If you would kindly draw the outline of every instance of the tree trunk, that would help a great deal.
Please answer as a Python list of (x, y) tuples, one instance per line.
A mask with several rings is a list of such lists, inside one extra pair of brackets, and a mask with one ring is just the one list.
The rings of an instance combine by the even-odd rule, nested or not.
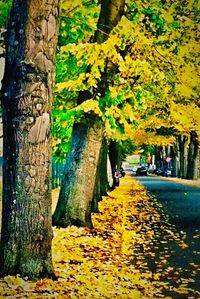
[(190, 142), (188, 152), (188, 161), (187, 174), (187, 178), (190, 179), (197, 179), (198, 177), (198, 166), (197, 168), (198, 163), (197, 159), (198, 155), (198, 141), (196, 132), (192, 131), (190, 134)]
[(182, 178), (186, 178), (187, 176), (187, 152), (188, 138), (185, 136), (179, 136), (178, 140), (179, 144), (180, 158), (180, 166), (179, 177)]
[(121, 149), (120, 145), (119, 143), (115, 141), (111, 141), (109, 147), (109, 156), (112, 170), (113, 180), (113, 188), (118, 185), (116, 181), (115, 175), (115, 170), (120, 168), (122, 160)]
[[(66, 166), (64, 171), (63, 180), (56, 210), (53, 216), (53, 224), (57, 226), (65, 227), (69, 225), (85, 226), (92, 227), (91, 216), (91, 205), (94, 189), (99, 154), (103, 137), (104, 126), (102, 124), (98, 124), (99, 120), (98, 119), (87, 123), (84, 121), (74, 125), (72, 135), (71, 147), (66, 160)], [(107, 0), (101, 2), (101, 10), (96, 33), (95, 32), (94, 42), (103, 43), (108, 37), (108, 35), (113, 28), (119, 21), (123, 12), (125, 0)], [(90, 93), (86, 91), (79, 93), (79, 102), (93, 97)], [(99, 85), (99, 92), (103, 95), (108, 85), (107, 81), (102, 80)], [(92, 161), (88, 160), (89, 157)]]
[(171, 145), (171, 151), (172, 163), (171, 161), (172, 165), (172, 177), (178, 177), (179, 165), (179, 153), (178, 148), (176, 144), (175, 143), (172, 147)]
[(109, 155), (107, 153), (107, 173), (108, 185), (108, 189), (109, 191), (112, 190), (113, 184), (113, 179), (112, 168)]
[(106, 139), (104, 137), (101, 148), (100, 157), (98, 164), (97, 171), (95, 186), (94, 191), (93, 202), (93, 206), (92, 211), (95, 212), (99, 212), (98, 207), (98, 202), (101, 201), (102, 197), (107, 195), (107, 192), (111, 190), (113, 186), (113, 181), (112, 176), (111, 167), (108, 154), (108, 147)]
[(3, 151), (3, 208), (0, 265), (2, 275), (8, 274), (12, 275), (19, 274), (34, 279), (54, 275), (51, 257), (51, 242), (52, 238), (51, 215), (51, 138), (50, 129), (51, 125), (52, 89), (55, 75), (54, 60), (56, 49), (58, 22), (58, 0), (48, 0), (30, 1), (14, 0), (11, 12), (8, 30), (5, 75), (2, 83), (3, 129), (4, 138)]
[(102, 43), (107, 39), (109, 34), (112, 30), (118, 23), (120, 20), (124, 12), (125, 0), (103, 0), (105, 1), (101, 1), (101, 8), (100, 15), (98, 20), (97, 29), (94, 36), (94, 42)]
[(200, 177), (200, 145), (198, 148), (197, 161), (197, 179), (199, 179)]
[(100, 177), (99, 173), (100, 169), (101, 168), (97, 167), (96, 179), (95, 182), (93, 195), (92, 204), (91, 212), (98, 213), (99, 213), (99, 208), (98, 204), (102, 197), (101, 198), (100, 185)]
[(162, 162), (161, 151), (161, 147), (160, 146), (156, 146), (155, 149), (155, 157), (156, 169), (158, 169), (162, 168)]
[(87, 124), (79, 123), (74, 125), (73, 133), (69, 153), (67, 157), (66, 164), (64, 171), (64, 175), (58, 202), (53, 218), (53, 224), (62, 227), (66, 227), (69, 225), (83, 226), (92, 227), (91, 218), (91, 206), (97, 167), (103, 132), (101, 125), (94, 121), (89, 127)]
[(100, 190), (101, 196), (103, 196), (107, 195), (107, 191), (109, 190), (108, 173), (108, 160), (107, 162), (108, 156), (108, 148), (107, 141), (104, 139), (102, 143), (102, 158), (100, 172)]
[(101, 199), (102, 198), (101, 189), (101, 168), (103, 161), (103, 142), (102, 142), (100, 151), (98, 163), (97, 168), (95, 183), (94, 188), (92, 203), (92, 212), (97, 213), (99, 212), (98, 203)]

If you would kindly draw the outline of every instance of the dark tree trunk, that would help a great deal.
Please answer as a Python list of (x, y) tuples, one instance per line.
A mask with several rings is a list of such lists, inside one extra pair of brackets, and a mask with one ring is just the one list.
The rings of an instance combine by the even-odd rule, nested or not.
[(104, 139), (102, 143), (102, 157), (100, 175), (100, 190), (101, 196), (103, 196), (107, 195), (107, 191), (109, 190), (108, 173), (108, 154), (108, 148), (107, 141)]
[(197, 161), (197, 178), (200, 178), (200, 144), (198, 147)]
[(190, 179), (197, 179), (198, 177), (198, 172), (197, 168), (198, 160), (197, 162), (198, 152), (198, 141), (196, 132), (192, 131), (190, 134), (190, 142), (188, 152), (188, 161), (187, 174), (187, 178)]
[(52, 89), (55, 75), (54, 60), (56, 49), (58, 22), (58, 0), (48, 0), (30, 1), (14, 0), (11, 12), (8, 30), (5, 75), (2, 83), (3, 131), (4, 136), (3, 155), (3, 208), (0, 263), (1, 275), (8, 274), (12, 275), (19, 274), (34, 279), (54, 275), (51, 257), (51, 242), (52, 238), (51, 215), (51, 136), (50, 131), (51, 123)]
[(92, 204), (91, 212), (98, 213), (99, 213), (99, 208), (98, 204), (99, 202), (102, 198), (100, 190), (100, 182), (99, 169), (97, 166), (97, 171), (96, 178), (95, 182), (93, 195)]
[(114, 174), (115, 174), (115, 170), (120, 168), (122, 160), (121, 149), (121, 147), (119, 143), (115, 141), (111, 141), (109, 147), (109, 156), (112, 170), (113, 180), (113, 188), (119, 184), (116, 181)]
[(125, 0), (105, 0), (101, 1), (101, 8), (100, 15), (98, 21), (97, 27), (97, 31), (95, 32), (94, 39), (95, 42), (102, 43), (107, 39), (109, 34), (113, 28), (117, 25), (121, 18), (124, 12)]
[(93, 200), (92, 209), (93, 212), (99, 212), (98, 207), (98, 202), (103, 198), (101, 197), (107, 195), (107, 191), (111, 189), (109, 185), (108, 176), (108, 149), (107, 142), (104, 137), (102, 144), (98, 164), (96, 178), (94, 190)]
[[(91, 216), (91, 204), (93, 196), (99, 154), (103, 137), (104, 126), (101, 124), (98, 125), (99, 120), (97, 118), (94, 123), (93, 121), (86, 123), (85, 120), (79, 124), (75, 124), (73, 128), (72, 135), (71, 147), (66, 161), (66, 165), (64, 173), (63, 180), (56, 210), (53, 216), (53, 225), (64, 227), (70, 225), (85, 226), (92, 227)], [(102, 43), (107, 39), (110, 32), (117, 24), (121, 17), (125, 3), (125, 0), (107, 0), (101, 2), (101, 10), (98, 24), (94, 39), (94, 42)], [(90, 93), (87, 91), (79, 95), (79, 103), (92, 97)], [(107, 82), (101, 81), (99, 85), (100, 93), (104, 95)], [(87, 160), (91, 157), (91, 161)]]
[(178, 159), (179, 161), (178, 154), (178, 149), (176, 143), (175, 145), (171, 146), (171, 153), (172, 163), (171, 161), (172, 165), (172, 177), (178, 177), (178, 172), (179, 166)]
[(179, 136), (178, 140), (180, 155), (180, 162), (179, 177), (182, 178), (186, 178), (187, 176), (187, 146), (188, 138), (185, 136)]
[(158, 145), (155, 149), (155, 157), (156, 169), (162, 168), (162, 162), (161, 151), (161, 147), (159, 146)]
[(101, 189), (101, 168), (103, 161), (103, 143), (102, 141), (99, 157), (97, 168), (95, 183), (94, 188), (92, 203), (92, 212), (98, 213), (99, 212), (98, 203), (101, 199), (102, 198)]

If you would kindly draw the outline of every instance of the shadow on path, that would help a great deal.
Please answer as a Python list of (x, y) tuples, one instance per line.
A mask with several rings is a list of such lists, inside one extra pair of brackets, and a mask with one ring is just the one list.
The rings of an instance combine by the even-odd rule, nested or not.
[[(200, 188), (181, 184), (162, 178), (147, 176), (149, 177), (136, 177), (136, 180), (141, 184), (149, 191), (149, 195), (155, 202), (159, 204), (159, 208), (161, 216), (161, 220), (159, 226), (153, 228), (155, 236), (154, 241), (149, 252), (143, 252), (149, 268), (153, 272), (161, 274), (161, 280), (168, 281), (171, 287), (170, 291), (166, 292), (166, 296), (170, 296), (174, 299), (189, 299), (200, 298)], [(178, 240), (180, 235), (184, 241), (181, 247), (174, 239), (170, 237), (170, 234), (176, 235), (176, 231)], [(162, 232), (162, 227), (166, 226), (166, 218), (169, 224), (169, 234), (166, 238), (166, 234)], [(198, 292), (197, 298), (190, 294), (190, 288)], [(167, 272), (169, 273), (168, 277), (163, 277), (161, 272)], [(180, 292), (174, 292), (175, 289), (179, 289)], [(138, 253), (141, 252), (141, 248), (138, 248)]]

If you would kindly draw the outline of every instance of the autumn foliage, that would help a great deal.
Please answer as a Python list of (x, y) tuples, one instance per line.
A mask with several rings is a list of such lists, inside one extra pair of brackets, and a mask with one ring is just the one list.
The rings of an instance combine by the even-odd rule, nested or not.
[[(198, 62), (199, 46), (197, 42), (198, 12), (197, 1), (143, 1), (126, 1), (125, 12), (117, 26), (113, 28), (105, 42), (98, 44), (92, 41), (96, 29), (100, 10), (99, 1), (76, 0), (72, 3), (62, 0), (61, 7), (60, 30), (57, 57), (56, 92), (53, 115), (53, 154), (58, 159), (64, 159), (68, 153), (73, 124), (84, 122), (102, 124), (104, 129), (104, 136), (108, 144), (112, 141), (119, 142), (131, 141), (134, 146), (149, 145), (164, 146), (174, 146), (174, 156), (185, 157), (175, 146), (179, 139), (190, 149), (189, 162), (195, 160), (199, 149), (200, 131)], [(191, 280), (185, 278), (173, 285), (172, 280), (176, 281), (177, 273), (168, 263), (168, 248), (158, 255), (151, 248), (158, 250), (157, 243), (165, 245), (171, 242), (183, 250), (188, 246), (183, 239), (167, 221), (155, 199), (151, 198), (143, 188), (127, 176), (123, 179), (120, 187), (110, 193), (99, 204), (100, 213), (92, 215), (94, 229), (73, 227), (63, 228), (54, 228), (53, 251), (53, 260), (57, 281), (46, 278), (33, 283), (26, 278), (7, 276), (2, 279), (0, 289), (3, 298), (117, 298), (171, 298), (179, 296), (195, 298), (200, 295), (190, 287)], [(195, 278), (196, 265), (192, 264), (190, 271)], [(58, 190), (55, 190), (53, 199), (55, 207)], [(80, 94), (86, 94), (86, 99), (77, 100)], [(152, 259), (154, 266), (150, 266)], [(99, 88), (103, 84), (105, 88)]]
[[(190, 279), (185, 279), (183, 283), (179, 283), (175, 286), (171, 285), (170, 277), (173, 282), (183, 269), (179, 269), (179, 274), (168, 264), (168, 253), (161, 253), (157, 259), (157, 270), (152, 271), (148, 262), (154, 259), (152, 248), (163, 244), (166, 249), (170, 241), (182, 251), (187, 246), (184, 241), (184, 236), (180, 236), (163, 215), (159, 206), (155, 199), (149, 197), (146, 191), (135, 181), (129, 175), (121, 180), (121, 186), (104, 197), (100, 205), (100, 213), (93, 216), (94, 229), (70, 227), (63, 229), (54, 228), (53, 251), (53, 260), (57, 280), (43, 279), (32, 283), (25, 278), (8, 276), (0, 281), (1, 298), (75, 298), (120, 298), (129, 299), (149, 298), (153, 299), (160, 298), (171, 299), (174, 295), (186, 297), (200, 295), (189, 286)], [(53, 203), (55, 207), (59, 190), (53, 190)], [(196, 271), (195, 265), (191, 265), (190, 275)]]

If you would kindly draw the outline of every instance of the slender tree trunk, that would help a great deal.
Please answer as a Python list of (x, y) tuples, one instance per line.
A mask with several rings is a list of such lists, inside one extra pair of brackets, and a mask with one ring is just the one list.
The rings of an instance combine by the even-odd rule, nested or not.
[(166, 147), (164, 146), (159, 147), (161, 148), (161, 162), (162, 168), (164, 171), (165, 166), (166, 154)]
[(101, 168), (103, 156), (103, 142), (102, 142), (100, 151), (98, 163), (97, 167), (95, 183), (94, 187), (92, 203), (92, 212), (97, 213), (99, 213), (99, 210), (98, 203), (101, 199), (102, 198), (101, 193), (101, 179), (100, 181), (101, 173)]
[(109, 192), (112, 188), (113, 186), (113, 177), (111, 164), (109, 155), (107, 153), (107, 171), (108, 187)]
[(197, 179), (198, 177), (198, 169), (197, 167), (198, 163), (197, 159), (198, 155), (198, 143), (197, 136), (196, 132), (193, 132), (193, 130), (190, 134), (190, 142), (188, 152), (188, 161), (187, 174), (187, 178), (190, 179)]
[[(70, 225), (85, 226), (92, 227), (91, 214), (91, 205), (94, 189), (99, 154), (103, 137), (104, 126), (102, 124), (98, 124), (99, 120), (98, 119), (93, 122), (86, 122), (75, 124), (73, 128), (71, 146), (66, 162), (62, 185), (57, 207), (53, 217), (53, 225), (64, 227)], [(101, 2), (101, 10), (96, 33), (95, 32), (94, 42), (103, 43), (108, 37), (108, 35), (113, 28), (119, 21), (123, 12), (125, 0), (107, 0)], [(99, 85), (100, 93), (104, 94), (108, 83), (102, 80)], [(85, 100), (92, 97), (90, 93), (84, 92), (85, 97), (79, 96), (79, 100)], [(88, 160), (90, 157), (92, 161)]]
[(113, 180), (113, 188), (118, 185), (115, 178), (114, 173), (115, 175), (115, 170), (120, 168), (122, 160), (121, 149), (121, 148), (118, 142), (114, 141), (111, 141), (109, 147), (109, 156), (112, 170)]
[(58, 0), (46, 0), (30, 1), (14, 0), (11, 12), (8, 30), (5, 74), (2, 85), (3, 127), (4, 140), (3, 151), (3, 208), (0, 263), (1, 274), (20, 274), (33, 279), (54, 275), (51, 257), (51, 242), (52, 238), (51, 215), (51, 138), (50, 129), (51, 123), (52, 89), (55, 75), (54, 60), (56, 49), (58, 22)]
[(159, 146), (158, 145), (155, 149), (155, 157), (156, 169), (162, 168), (162, 164), (161, 151), (161, 147)]
[(95, 182), (93, 196), (92, 202), (92, 206), (91, 211), (95, 213), (99, 213), (99, 208), (98, 204), (102, 197), (101, 198), (100, 185), (100, 175), (99, 173), (100, 169), (101, 168), (97, 167), (96, 179)]
[(104, 137), (101, 147), (101, 149), (98, 164), (94, 189), (93, 199), (92, 204), (92, 211), (95, 212), (99, 212), (98, 206), (98, 202), (102, 199), (103, 198), (101, 197), (106, 195), (109, 188), (108, 176), (107, 171), (107, 161), (108, 155), (107, 143)]
[(200, 178), (200, 144), (198, 147), (197, 161), (197, 178)]
[(101, 8), (100, 15), (98, 20), (97, 29), (94, 36), (94, 41), (99, 43), (103, 43), (108, 37), (109, 34), (113, 28), (117, 25), (121, 18), (124, 12), (125, 0), (104, 0), (102, 1), (101, 2)]
[(109, 190), (108, 173), (108, 160), (107, 162), (108, 156), (108, 148), (107, 141), (104, 139), (102, 143), (102, 158), (100, 174), (100, 190), (101, 196), (103, 196), (107, 195), (107, 191)]
[(187, 176), (187, 149), (188, 141), (187, 137), (183, 136), (184, 137), (180, 136), (179, 136), (178, 140), (179, 144), (180, 158), (180, 166), (179, 177), (182, 178), (186, 178)]
[(120, 168), (121, 163), (122, 161), (121, 148), (119, 143), (115, 141), (111, 141), (109, 147), (109, 155), (112, 168)]
[(176, 145), (176, 144), (172, 146), (171, 147), (172, 166), (172, 177), (178, 177), (178, 172), (179, 166), (178, 159), (179, 161), (178, 154), (178, 149)]
[(180, 157), (180, 152), (179, 141), (179, 137), (176, 137), (176, 151), (177, 159), (176, 157), (177, 165), (177, 177), (180, 177), (180, 166), (181, 168), (180, 163), (181, 165), (180, 160), (181, 160)]

